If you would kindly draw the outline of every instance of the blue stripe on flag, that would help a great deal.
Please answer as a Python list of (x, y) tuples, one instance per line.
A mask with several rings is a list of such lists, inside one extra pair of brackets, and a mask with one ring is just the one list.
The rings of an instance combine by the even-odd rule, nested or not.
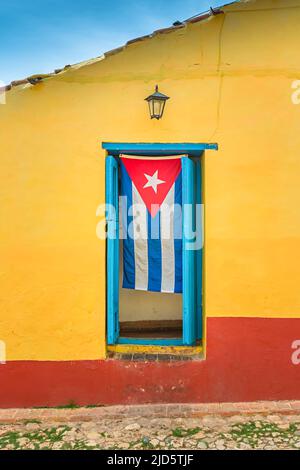
[(148, 210), (148, 219), (147, 223), (148, 235), (148, 290), (154, 292), (161, 292), (162, 272), (162, 255), (160, 233), (160, 213), (159, 211), (155, 217), (156, 218), (152, 218), (150, 213)]
[(183, 254), (182, 225), (182, 171), (181, 171), (175, 183), (175, 201), (174, 224), (174, 238), (175, 260), (175, 293), (182, 293), (182, 256)]
[[(127, 198), (127, 206), (126, 204), (122, 206), (123, 239), (123, 288), (130, 289), (135, 289), (135, 255), (133, 233), (133, 216), (129, 215), (129, 209), (132, 208), (132, 182), (123, 163), (121, 161), (121, 193), (123, 197)], [(131, 227), (131, 230), (128, 229)]]

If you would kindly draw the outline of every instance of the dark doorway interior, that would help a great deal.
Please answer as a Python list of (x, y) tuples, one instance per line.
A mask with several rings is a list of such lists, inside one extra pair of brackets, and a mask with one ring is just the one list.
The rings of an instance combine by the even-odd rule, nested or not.
[(120, 322), (120, 333), (122, 337), (139, 338), (182, 338), (182, 320), (158, 320), (156, 321), (140, 321)]

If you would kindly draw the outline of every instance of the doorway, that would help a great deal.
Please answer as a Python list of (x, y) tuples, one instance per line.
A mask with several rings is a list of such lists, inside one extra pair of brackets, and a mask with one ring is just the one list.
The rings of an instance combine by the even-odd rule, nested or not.
[[(203, 246), (202, 189), (201, 157), (206, 148), (215, 148), (208, 144), (102, 144), (108, 154), (106, 158), (106, 190), (108, 238), (107, 243), (107, 341), (109, 345), (119, 344), (173, 346), (193, 346), (202, 339), (202, 268)], [(132, 286), (122, 280), (125, 274), (123, 250), (128, 248), (120, 236), (122, 228), (119, 203), (121, 192), (121, 178), (120, 161), (124, 155), (128, 158), (155, 159), (163, 160), (172, 157), (181, 158), (182, 178), (182, 207), (188, 207), (188, 211), (182, 210), (182, 238), (181, 242), (182, 290), (152, 292), (150, 287)], [(156, 175), (157, 181), (165, 182)]]

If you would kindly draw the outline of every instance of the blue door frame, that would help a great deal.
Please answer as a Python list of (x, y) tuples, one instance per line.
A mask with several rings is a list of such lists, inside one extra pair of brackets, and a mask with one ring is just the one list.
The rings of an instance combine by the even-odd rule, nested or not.
[[(121, 338), (119, 332), (119, 238), (109, 236), (107, 242), (107, 257), (110, 261), (107, 265), (107, 344), (119, 344), (173, 346), (194, 345), (197, 339), (202, 338), (202, 249), (195, 252), (185, 250), (185, 244), (189, 242), (183, 238), (184, 249), (183, 249), (183, 338), (155, 339)], [(193, 185), (185, 185), (183, 192), (183, 203), (190, 203), (194, 201), (198, 204), (202, 202), (201, 195), (201, 162), (200, 158), (205, 150), (218, 150), (217, 144), (191, 143), (166, 144), (160, 143), (149, 144), (145, 143), (103, 143), (101, 147), (107, 151), (106, 168), (106, 202), (116, 208), (115, 221), (111, 214), (107, 213), (108, 234), (118, 234), (118, 203), (116, 189), (117, 180), (115, 171), (117, 163), (115, 158), (122, 154), (145, 156), (153, 156), (186, 155), (197, 158), (195, 163), (188, 159), (183, 165), (183, 176), (193, 180)], [(182, 223), (195, 225), (194, 221), (187, 220)]]

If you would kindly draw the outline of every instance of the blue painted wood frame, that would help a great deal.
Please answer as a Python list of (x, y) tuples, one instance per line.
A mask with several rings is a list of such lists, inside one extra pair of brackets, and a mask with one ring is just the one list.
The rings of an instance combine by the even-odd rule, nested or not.
[(196, 223), (195, 217), (196, 187), (196, 164), (189, 158), (182, 158), (182, 196), (183, 218), (183, 341), (184, 345), (190, 346), (195, 344), (197, 335), (196, 326), (196, 239), (195, 235)]
[(218, 150), (218, 145), (214, 143), (114, 143), (106, 142), (102, 144), (102, 148), (106, 150), (110, 156), (111, 155), (118, 156), (123, 153), (133, 155), (149, 156), (174, 155), (186, 154), (194, 157), (198, 157), (206, 150)]
[(107, 263), (107, 341), (110, 346), (117, 342), (119, 335), (119, 219), (119, 210), (118, 171), (118, 163), (115, 157), (109, 155), (106, 159), (106, 198), (107, 210), (106, 214), (107, 228), (107, 260), (110, 260)]
[[(117, 242), (108, 240), (107, 255), (110, 261), (107, 265), (108, 331), (108, 344), (119, 344), (172, 346), (189, 345), (194, 344), (197, 339), (202, 338), (202, 250), (188, 254), (185, 264), (186, 268), (185, 279), (189, 277), (191, 272), (195, 272), (190, 285), (183, 287), (186, 291), (183, 304), (188, 303), (183, 314), (183, 338), (153, 339), (123, 338), (119, 336), (119, 249), (118, 221), (115, 227), (110, 224), (111, 218), (108, 213), (108, 230), (117, 230)], [(132, 155), (151, 156), (163, 156), (184, 154), (190, 157), (200, 157), (205, 150), (218, 150), (218, 145), (201, 143), (196, 144), (184, 143), (103, 143), (102, 148), (108, 152), (106, 171), (106, 202), (113, 201), (117, 210), (115, 215), (117, 222), (119, 217), (118, 200), (112, 186), (112, 167), (118, 170), (116, 157), (123, 153)], [(193, 164), (187, 163), (186, 173), (192, 173), (195, 183), (193, 190), (186, 193), (185, 198), (197, 203), (202, 202), (201, 195), (201, 160), (194, 164), (188, 159), (184, 160)], [(193, 220), (185, 219), (186, 224), (195, 224)], [(190, 305), (192, 300), (194, 308)], [(193, 293), (188, 293), (191, 288)], [(117, 182), (115, 188), (119, 187)]]
[(198, 340), (202, 339), (203, 335), (203, 254), (204, 234), (204, 230), (203, 217), (204, 217), (202, 201), (202, 163), (200, 158), (198, 158), (195, 163), (196, 167), (196, 176), (195, 180), (196, 184), (196, 202), (197, 206), (196, 211), (197, 239), (196, 264), (196, 335)]

